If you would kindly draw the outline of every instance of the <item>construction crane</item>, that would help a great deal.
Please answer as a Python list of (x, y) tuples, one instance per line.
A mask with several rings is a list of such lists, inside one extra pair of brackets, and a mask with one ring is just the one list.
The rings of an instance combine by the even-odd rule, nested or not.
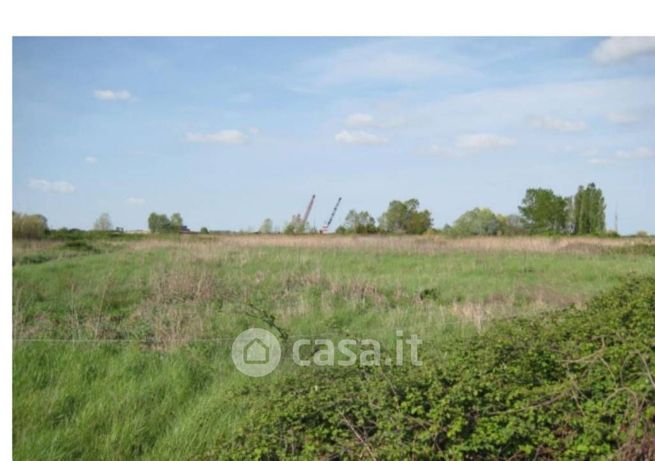
[(313, 194), (303, 216), (302, 220), (302, 224), (301, 228), (304, 233), (305, 226), (312, 208), (314, 203), (315, 198), (315, 194)]
[(339, 197), (337, 202), (333, 209), (331, 214), (328, 220), (322, 228), (320, 232), (323, 234), (328, 232), (329, 227), (331, 224), (342, 199), (343, 198)]

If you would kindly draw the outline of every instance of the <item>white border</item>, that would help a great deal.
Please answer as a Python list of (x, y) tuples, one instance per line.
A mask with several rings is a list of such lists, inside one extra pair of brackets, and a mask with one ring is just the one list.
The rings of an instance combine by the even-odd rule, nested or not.
[(551, 0), (539, 2), (528, 0), (464, 0), (448, 3), (437, 0), (429, 1), (335, 0), (319, 2), (315, 0), (273, 0), (263, 1), (243, 0), (227, 3), (219, 0), (174, 2), (169, 0), (148, 1), (120, 0), (105, 2), (82, 0), (34, 1), (5, 0), (0, 7), (0, 81), (2, 161), (0, 171), (2, 206), (0, 213), (0, 293), (3, 307), (0, 325), (0, 395), (3, 411), (0, 421), (0, 449), (8, 460), (11, 455), (12, 342), (11, 337), (11, 225), (9, 212), (12, 207), (12, 57), (12, 36), (35, 35), (264, 35), (310, 36), (327, 35), (413, 35), (655, 35), (655, 23), (650, 2), (639, 0), (576, 2), (569, 0)]

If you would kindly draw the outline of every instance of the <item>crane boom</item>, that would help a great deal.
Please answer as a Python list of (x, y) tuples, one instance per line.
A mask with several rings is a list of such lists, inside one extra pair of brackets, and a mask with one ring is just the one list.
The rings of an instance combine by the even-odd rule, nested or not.
[(328, 229), (332, 222), (342, 199), (343, 198), (339, 197), (337, 202), (333, 209), (331, 214), (328, 220), (321, 230), (321, 233), (327, 233)]
[(302, 229), (304, 230), (307, 221), (315, 200), (315, 194), (313, 194), (307, 207), (303, 216), (302, 223)]

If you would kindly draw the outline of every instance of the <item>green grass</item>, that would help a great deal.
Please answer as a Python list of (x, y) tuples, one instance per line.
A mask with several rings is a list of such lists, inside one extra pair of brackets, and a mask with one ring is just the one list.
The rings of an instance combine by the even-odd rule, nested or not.
[(625, 275), (655, 274), (655, 259), (649, 251), (554, 252), (450, 250), (433, 253), (357, 248), (238, 245), (228, 238), (179, 241), (105, 242), (101, 240), (73, 244), (51, 243), (46, 247), (21, 249), (14, 254), (13, 307), (14, 328), (13, 387), (14, 455), (16, 459), (177, 459), (220, 457), (221, 449), (255, 415), (267, 413), (268, 397), (252, 389), (274, 387), (301, 373), (287, 357), (274, 373), (257, 381), (239, 374), (230, 362), (229, 349), (236, 334), (251, 326), (267, 327), (266, 318), (291, 336), (372, 337), (391, 347), (397, 327), (425, 339), (426, 357), (438, 362), (438, 351), (463, 338), (475, 337), (501, 317), (522, 316), (584, 304), (591, 297), (617, 284)]

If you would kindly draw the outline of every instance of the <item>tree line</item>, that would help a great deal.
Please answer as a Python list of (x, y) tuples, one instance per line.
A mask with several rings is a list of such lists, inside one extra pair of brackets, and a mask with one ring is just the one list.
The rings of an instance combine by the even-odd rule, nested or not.
[[(442, 233), (455, 236), (527, 235), (531, 234), (552, 235), (612, 235), (616, 232), (606, 232), (605, 215), (606, 205), (602, 190), (592, 182), (586, 186), (580, 186), (573, 196), (561, 196), (546, 188), (529, 188), (519, 205), (517, 214), (503, 215), (486, 208), (476, 208), (466, 211), (451, 224), (445, 225), (443, 229), (434, 229), (431, 211), (420, 208), (419, 200), (413, 198), (405, 201), (395, 200), (390, 202), (385, 212), (376, 219), (367, 211), (359, 211), (352, 209), (348, 212), (342, 225), (335, 230), (340, 234), (409, 234)], [(26, 214), (13, 212), (13, 238), (39, 239), (51, 234), (45, 217), (38, 214)], [(180, 213), (174, 213), (169, 216), (152, 211), (147, 220), (150, 233), (176, 233), (188, 230)], [(302, 222), (300, 215), (294, 215), (281, 232), (288, 234), (315, 233), (319, 231)], [(101, 232), (123, 231), (119, 228), (114, 229), (110, 216), (104, 212), (93, 224), (93, 230)], [(262, 224), (257, 233), (274, 233), (273, 222), (268, 217)], [(56, 231), (59, 235), (68, 231), (83, 232), (77, 229), (69, 230), (64, 228)], [(199, 233), (208, 233), (207, 227), (202, 227)], [(639, 231), (638, 236), (649, 235), (643, 231)]]
[(475, 208), (464, 213), (450, 225), (446, 225), (442, 230), (432, 228), (432, 216), (429, 210), (419, 211), (419, 200), (411, 199), (403, 202), (395, 200), (390, 203), (387, 210), (377, 220), (367, 211), (349, 210), (344, 222), (335, 232), (345, 234), (352, 233), (359, 234), (390, 233), (421, 234), (428, 232), (440, 232), (455, 236), (542, 234), (551, 235), (601, 235), (606, 234), (605, 213), (606, 205), (602, 190), (592, 183), (585, 186), (580, 186), (574, 196), (566, 197), (557, 195), (551, 189), (539, 188), (529, 188), (518, 208), (518, 214), (503, 215), (486, 208)]

